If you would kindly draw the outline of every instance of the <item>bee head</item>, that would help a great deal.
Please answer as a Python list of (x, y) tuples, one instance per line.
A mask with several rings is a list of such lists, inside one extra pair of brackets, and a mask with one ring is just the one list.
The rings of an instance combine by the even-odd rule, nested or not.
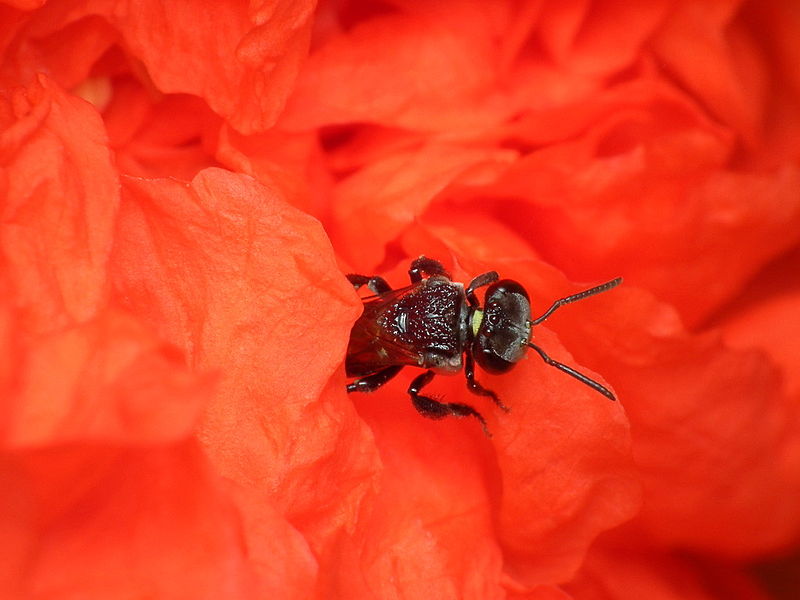
[(472, 352), (475, 360), (485, 371), (492, 373), (502, 373), (511, 369), (525, 354), (530, 336), (531, 326), (529, 297), (522, 285), (512, 280), (505, 279), (496, 282), (487, 289), (483, 309), (474, 311), (472, 324), (473, 336)]

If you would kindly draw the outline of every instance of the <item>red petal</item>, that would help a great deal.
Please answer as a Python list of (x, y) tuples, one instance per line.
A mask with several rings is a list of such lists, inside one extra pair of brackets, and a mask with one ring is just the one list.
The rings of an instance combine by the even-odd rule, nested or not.
[(669, 2), (662, 0), (640, 3), (618, 3), (613, 1), (601, 0), (590, 3), (579, 1), (544, 3), (539, 24), (539, 35), (545, 48), (559, 63), (568, 65), (568, 70), (599, 76), (614, 72), (628, 65), (636, 58), (645, 42), (668, 11)]
[[(257, 524), (265, 494), (308, 538), (313, 549), (325, 561), (333, 535), (342, 527), (354, 526), (359, 505), (379, 465), (367, 432), (346, 398), (341, 364), (351, 324), (359, 308), (358, 299), (335, 265), (329, 243), (318, 222), (296, 210), (249, 177), (211, 168), (199, 174), (189, 186), (172, 180), (145, 180), (126, 178), (114, 264), (118, 288), (132, 310), (160, 329), (163, 335), (188, 351), (193, 365), (220, 371), (219, 391), (208, 407), (200, 435), (207, 453), (220, 474), (236, 484), (238, 504), (246, 521)], [(245, 532), (252, 554), (263, 555), (269, 542), (261, 529), (249, 528)]]
[(118, 179), (112, 163), (101, 121), (94, 108), (78, 98), (67, 96), (43, 76), (26, 89), (17, 89), (5, 96), (0, 112), (4, 116), (3, 131), (0, 135), (0, 158), (7, 174), (5, 182), (6, 197), (2, 230), (2, 248), (15, 287), (14, 301), (26, 308), (25, 316), (34, 330), (46, 331), (92, 318), (106, 297), (106, 265), (111, 246), (113, 223), (118, 202)]
[(797, 277), (797, 266), (800, 262), (800, 250), (795, 250), (763, 271), (748, 287), (734, 306), (718, 319), (726, 343), (735, 349), (758, 349), (768, 354), (772, 361), (781, 368), (787, 396), (796, 396), (800, 391), (800, 308), (800, 284)]
[(270, 555), (268, 574), (271, 586), (260, 588), (242, 542), (238, 518), (193, 441), (169, 447), (132, 450), (102, 446), (80, 446), (19, 454), (4, 461), (0, 473), (3, 489), (16, 488), (25, 504), (3, 504), (0, 514), (16, 517), (36, 537), (27, 546), (28, 554), (22, 581), (15, 579), (23, 597), (92, 598), (169, 597), (216, 598), (231, 596), (254, 597), (286, 588), (286, 575), (304, 572), (307, 578), (313, 574), (313, 561), (297, 536), (285, 523), (264, 508), (260, 511), (270, 533), (263, 543), (281, 548)]
[(43, 6), (37, 10), (18, 15), (14, 21), (4, 15), (2, 21), (4, 42), (9, 45), (5, 49), (3, 63), (0, 67), (0, 81), (9, 86), (28, 84), (36, 80), (38, 73), (45, 73), (63, 87), (70, 89), (80, 84), (89, 74), (94, 64), (116, 41), (118, 36), (113, 27), (103, 19), (85, 14), (83, 3), (72, 3), (67, 11), (63, 4), (40, 2)]
[[(503, 479), (504, 494), (499, 520), (509, 568), (520, 580), (532, 582), (558, 582), (568, 578), (581, 563), (586, 549), (599, 533), (631, 518), (639, 508), (640, 486), (632, 468), (627, 420), (621, 406), (610, 402), (592, 390), (531, 356), (504, 379), (484, 379), (485, 383), (511, 404), (513, 410), (498, 429), (496, 446)], [(574, 366), (590, 376), (597, 377), (569, 356), (563, 354), (555, 336), (541, 328), (535, 338), (553, 359)]]
[(88, 323), (45, 336), (37, 336), (32, 343), (30, 333), (14, 328), (6, 356), (11, 357), (9, 385), (4, 392), (9, 417), (3, 424), (4, 442), (8, 448), (97, 440), (136, 444), (163, 442), (185, 438), (194, 427), (198, 415), (213, 388), (211, 378), (191, 375), (185, 370), (182, 356), (156, 339), (131, 317), (118, 311), (107, 311)]
[(190, 93), (204, 98), (213, 109), (240, 131), (247, 133), (265, 130), (275, 121), (295, 80), (300, 61), (305, 57), (309, 42), (313, 2), (288, 1), (241, 4), (180, 0), (171, 2), (138, 2), (135, 10), (112, 10), (107, 16), (120, 31), (132, 53), (146, 65), (150, 75), (160, 90), (170, 93)]
[(270, 127), (281, 111), (296, 77), (300, 62), (306, 56), (310, 35), (313, 2), (290, 1), (238, 4), (197, 1), (138, 2), (134, 11), (124, 2), (101, 3), (85, 0), (66, 7), (58, 3), (48, 3), (17, 31), (8, 53), (14, 62), (6, 65), (6, 78), (14, 82), (25, 81), (41, 70), (55, 73), (62, 86), (76, 86), (87, 76), (93, 65), (117, 38), (121, 36), (129, 57), (145, 65), (148, 75), (161, 92), (193, 94), (202, 98), (218, 113), (243, 132), (261, 131)]
[(329, 596), (332, 589), (347, 598), (391, 597), (396, 596), (419, 597), (504, 598), (500, 583), (502, 564), (501, 552), (493, 534), (491, 492), (496, 484), (490, 445), (474, 421), (447, 420), (435, 422), (424, 418), (413, 408), (404, 391), (408, 385), (408, 377), (402, 377), (371, 395), (353, 395), (354, 402), (375, 433), (383, 465), (377, 493), (367, 497), (354, 531), (343, 536), (336, 550), (335, 560), (322, 575), (320, 599)]
[[(606, 340), (607, 352), (593, 356), (593, 364), (611, 380), (631, 420), (635, 457), (646, 490), (640, 526), (663, 544), (682, 546), (739, 558), (774, 550), (794, 540), (800, 532), (800, 511), (794, 499), (800, 492), (800, 434), (796, 402), (782, 388), (779, 370), (761, 351), (739, 351), (726, 347), (718, 334), (688, 335), (674, 312), (628, 285), (617, 290), (606, 322), (595, 322), (591, 327), (597, 337)], [(575, 345), (587, 336), (582, 324), (593, 322), (585, 307), (574, 306), (575, 321), (552, 317), (564, 339)], [(596, 304), (609, 300), (598, 298)]]
[[(410, 4), (403, 14), (395, 12), (362, 21), (345, 34), (332, 36), (304, 65), (281, 122), (290, 128), (307, 129), (328, 124), (355, 122), (369, 122), (430, 131), (469, 129), (481, 125), (487, 120), (495, 120), (506, 108), (494, 99), (486, 98), (495, 76), (497, 21), (506, 19), (502, 5), (450, 2), (445, 13), (424, 4)], [(341, 17), (329, 15), (335, 20)]]
[(794, 245), (800, 237), (800, 171), (792, 165), (762, 173), (727, 169), (725, 164), (730, 147), (730, 138), (680, 99), (658, 87), (645, 94), (641, 88), (633, 88), (644, 107), (628, 112), (620, 104), (612, 117), (593, 128), (577, 142), (552, 145), (517, 162), (497, 185), (486, 188), (474, 204), (486, 206), (487, 198), (497, 198), (495, 213), (523, 237), (530, 240), (546, 259), (563, 269), (571, 278), (587, 280), (602, 274), (608, 278), (623, 273), (627, 282), (644, 287), (677, 306), (689, 323), (697, 323), (738, 292), (740, 286), (764, 264)]
[(338, 243), (338, 248), (353, 266), (364, 272), (372, 271), (382, 260), (385, 245), (422, 214), (436, 195), (453, 183), (473, 183), (493, 178), (515, 156), (511, 151), (474, 149), (442, 144), (435, 144), (421, 149), (398, 152), (380, 161), (376, 161), (340, 183), (336, 189), (337, 201), (334, 207), (333, 237)]
[(747, 30), (732, 23), (740, 2), (730, 0), (726, 2), (680, 2), (676, 4), (653, 42), (655, 50), (661, 60), (714, 111), (744, 134), (746, 138), (753, 139), (759, 114), (763, 110), (764, 74), (752, 70), (764, 70), (764, 65), (759, 64), (757, 51)]
[(109, 132), (110, 144), (116, 154), (116, 164), (122, 173), (142, 177), (173, 177), (190, 181), (203, 168), (218, 165), (209, 152), (219, 126), (219, 118), (197, 97), (185, 95), (169, 95), (160, 97), (154, 102), (152, 91), (127, 78), (113, 80), (111, 97), (102, 114)]
[(223, 127), (218, 140), (217, 157), (227, 168), (251, 175), (269, 187), (280, 191), (281, 195), (296, 207), (319, 218), (326, 217), (330, 210), (329, 203), (325, 200), (330, 194), (330, 179), (321, 153), (318, 148), (319, 141), (316, 133), (308, 132), (293, 134), (274, 129), (262, 134), (244, 136), (229, 127)]

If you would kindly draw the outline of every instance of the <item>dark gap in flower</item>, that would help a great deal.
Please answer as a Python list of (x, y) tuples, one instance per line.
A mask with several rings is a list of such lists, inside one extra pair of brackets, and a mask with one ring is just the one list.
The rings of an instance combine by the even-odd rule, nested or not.
[(345, 32), (351, 30), (358, 25), (363, 22), (384, 16), (399, 13), (397, 7), (388, 2), (375, 1), (366, 3), (357, 1), (352, 1), (343, 3), (339, 10), (338, 17), (339, 23)]
[(398, 263), (408, 261), (410, 257), (406, 254), (399, 239), (395, 238), (387, 243), (385, 246), (385, 256), (382, 262), (375, 269), (377, 273), (383, 273), (388, 272), (394, 269)]
[(532, 143), (519, 136), (510, 134), (517, 127), (514, 123), (529, 117), (520, 115), (513, 118), (506, 126), (508, 132), (508, 136), (503, 138), (498, 142), (498, 146), (503, 149), (511, 150), (517, 152), (521, 157), (541, 149), (546, 145)]
[[(731, 149), (726, 165), (731, 171), (749, 171), (767, 166), (763, 164), (753, 164), (754, 156), (752, 147), (749, 147), (741, 137), (737, 136), (733, 142)], [(763, 159), (763, 156), (759, 156), (755, 159)], [(768, 165), (771, 167), (776, 165)]]
[(348, 124), (324, 126), (320, 128), (319, 135), (320, 145), (325, 152), (332, 152), (349, 143), (356, 137), (357, 129), (362, 125), (350, 123)]
[(604, 79), (605, 84), (602, 88), (606, 89), (610, 89), (616, 86), (639, 80), (643, 77), (643, 75), (640, 62), (635, 62), (611, 74)]
[(134, 76), (141, 67), (141, 63), (137, 63), (136, 69), (133, 69), (129, 58), (126, 54), (123, 48), (116, 44), (111, 44), (100, 56), (93, 64), (90, 70), (90, 77), (113, 77), (126, 76), (130, 77)]
[[(712, 558), (704, 554), (690, 551), (677, 551), (676, 556), (685, 564), (694, 565), (699, 582), (710, 597), (742, 600), (755, 597), (761, 597), (759, 593), (766, 588), (766, 581), (753, 581), (747, 573), (747, 566), (744, 561), (728, 560), (721, 558)], [(770, 598), (778, 600), (791, 598), (796, 600), (799, 580), (796, 573), (785, 578), (784, 582), (790, 585), (776, 588), (776, 591), (787, 592), (794, 589), (794, 594), (770, 594)], [(796, 555), (793, 560), (797, 562)]]
[(498, 145), (502, 149), (512, 150), (518, 152), (522, 157), (533, 152), (542, 147), (541, 145), (534, 145), (520, 139), (508, 139), (503, 141)]
[(595, 148), (595, 156), (599, 158), (609, 158), (629, 153), (636, 148), (644, 144), (649, 135), (649, 124), (631, 119), (620, 123), (612, 127), (599, 139)]
[(800, 552), (795, 551), (792, 555), (774, 558), (755, 565), (753, 569), (754, 574), (761, 584), (767, 591), (770, 598), (777, 600), (790, 600), (800, 597)]
[(574, 276), (569, 267), (552, 249), (559, 247), (559, 242), (555, 237), (558, 230), (557, 224), (561, 222), (563, 217), (563, 212), (561, 208), (540, 206), (518, 198), (503, 196), (505, 197), (483, 198), (482, 203), (486, 206), (490, 206), (489, 215), (526, 241), (545, 260), (563, 270), (568, 277)]
[[(763, 72), (765, 81), (762, 96), (764, 104), (761, 109), (760, 131), (769, 144), (773, 138), (781, 139), (786, 128), (786, 115), (796, 113), (800, 101), (800, 85), (786, 85), (786, 74), (795, 72), (796, 65), (791, 53), (784, 52), (785, 38), (775, 34), (775, 21), (780, 19), (780, 8), (769, 3), (747, 2), (738, 12), (730, 27), (740, 27), (750, 35), (761, 57), (759, 65)], [(790, 145), (777, 152), (770, 152), (765, 156), (763, 151), (750, 152), (760, 158), (769, 160), (768, 166), (773, 167), (794, 158), (793, 149), (796, 145)], [(785, 9), (791, 10), (788, 3)]]
[(528, 60), (541, 61), (545, 63), (553, 63), (555, 62), (550, 52), (548, 51), (535, 29), (528, 37), (525, 42), (521, 45), (517, 55), (517, 60), (525, 59)]
[(736, 319), (737, 315), (747, 312), (770, 298), (800, 293), (800, 280), (795, 276), (796, 270), (796, 265), (800, 264), (800, 244), (782, 253), (767, 263), (747, 280), (742, 283), (741, 291), (725, 304), (721, 306), (705, 320), (697, 324), (696, 329), (700, 331), (720, 328), (725, 323)]
[(730, 124), (722, 120), (706, 102), (700, 97), (695, 92), (692, 88), (686, 85), (678, 73), (667, 64), (660, 60), (656, 57), (654, 63), (657, 67), (658, 71), (658, 76), (662, 78), (666, 84), (670, 85), (693, 101), (709, 120), (715, 124), (726, 128), (730, 128)]
[(318, 137), (321, 149), (326, 155), (330, 171), (340, 178), (346, 177), (356, 172), (365, 166), (405, 151), (414, 151), (420, 148), (424, 140), (421, 134), (417, 132), (367, 123), (358, 122), (329, 126), (321, 128)]

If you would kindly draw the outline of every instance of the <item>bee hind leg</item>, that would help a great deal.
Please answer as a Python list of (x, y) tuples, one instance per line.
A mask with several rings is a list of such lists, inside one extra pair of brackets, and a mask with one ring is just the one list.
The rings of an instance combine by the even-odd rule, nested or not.
[(376, 390), (393, 378), (403, 367), (401, 366), (389, 366), (372, 374), (355, 380), (347, 385), (347, 392), (371, 392)]
[(488, 429), (485, 419), (478, 411), (466, 404), (452, 403), (441, 402), (429, 397), (420, 395), (419, 391), (432, 380), (434, 376), (434, 372), (429, 370), (415, 378), (409, 387), (408, 392), (417, 411), (424, 416), (431, 419), (441, 419), (448, 416), (462, 417), (469, 416), (475, 417), (479, 421), (486, 436), (492, 438), (491, 434)]

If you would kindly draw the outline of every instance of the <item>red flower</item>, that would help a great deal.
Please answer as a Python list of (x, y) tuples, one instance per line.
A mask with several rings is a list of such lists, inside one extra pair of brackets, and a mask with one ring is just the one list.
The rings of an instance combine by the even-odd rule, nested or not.
[[(0, 436), (0, 588), (10, 598), (208, 597), (345, 598), (760, 598), (778, 592), (792, 559), (753, 571), (751, 565), (800, 547), (799, 292), (796, 275), (800, 250), (800, 15), (792, 2), (471, 2), (311, 3), (95, 2), (9, 3), (2, 16), (0, 295)], [(494, 435), (489, 441), (473, 419), (429, 421), (415, 412), (405, 393), (413, 368), (374, 393), (346, 395), (343, 363), (350, 329), (362, 304), (342, 273), (378, 273), (403, 286), (408, 261), (422, 253), (442, 260), (460, 282), (492, 268), (525, 284), (536, 310), (588, 283), (624, 275), (625, 286), (561, 310), (534, 332), (549, 353), (613, 387), (620, 401), (614, 404), (532, 356), (505, 376), (477, 375), (512, 408), (508, 415), (466, 391), (462, 377), (435, 379), (431, 393), (478, 407)]]

